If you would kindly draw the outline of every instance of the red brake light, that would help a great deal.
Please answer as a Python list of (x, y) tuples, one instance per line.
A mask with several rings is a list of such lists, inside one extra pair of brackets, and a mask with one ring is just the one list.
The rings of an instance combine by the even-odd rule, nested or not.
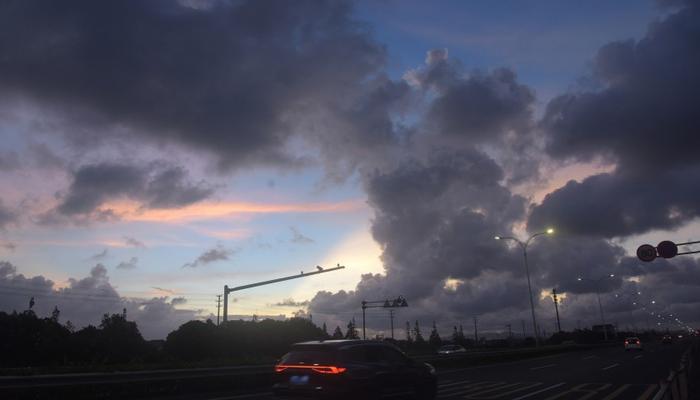
[(275, 366), (275, 372), (280, 373), (288, 369), (310, 369), (315, 372), (325, 374), (340, 374), (346, 371), (345, 367), (332, 366), (320, 365), (284, 365), (280, 364)]

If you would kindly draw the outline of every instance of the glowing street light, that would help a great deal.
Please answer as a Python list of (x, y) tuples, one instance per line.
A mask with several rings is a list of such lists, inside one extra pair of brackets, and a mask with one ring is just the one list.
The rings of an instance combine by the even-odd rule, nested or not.
[(543, 235), (550, 235), (554, 233), (554, 228), (549, 228), (542, 232), (538, 232), (532, 235), (524, 242), (514, 237), (508, 236), (501, 236), (497, 235), (493, 237), (496, 240), (512, 240), (519, 244), (523, 251), (524, 264), (527, 278), (532, 317), (534, 333), (535, 333), (535, 343), (538, 348), (540, 344), (539, 332), (536, 319), (534, 304), (531, 285), (527, 255), (527, 247), (534, 238)]

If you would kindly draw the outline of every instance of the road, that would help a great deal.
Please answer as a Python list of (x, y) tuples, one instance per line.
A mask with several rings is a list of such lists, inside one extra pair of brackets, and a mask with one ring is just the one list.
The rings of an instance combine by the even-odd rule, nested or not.
[[(644, 351), (625, 352), (622, 347), (604, 348), (560, 354), (513, 362), (439, 371), (439, 390), (438, 399), (509, 400), (642, 400), (651, 399), (658, 388), (658, 382), (667, 376), (670, 369), (677, 368), (682, 352), (689, 347), (688, 341), (669, 345), (654, 343), (646, 344)], [(203, 400), (226, 400), (275, 399), (268, 391), (230, 396), (223, 394), (198, 397)]]

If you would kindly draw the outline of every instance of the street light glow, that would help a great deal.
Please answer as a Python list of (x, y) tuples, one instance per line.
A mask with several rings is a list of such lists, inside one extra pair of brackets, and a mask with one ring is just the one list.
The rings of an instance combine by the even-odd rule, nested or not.
[(554, 233), (554, 229), (552, 228), (548, 228), (546, 231), (546, 233), (551, 235), (552, 234)]
[(501, 237), (497, 235), (498, 236), (494, 236), (495, 241), (496, 240), (500, 240), (501, 238)]
[(611, 277), (611, 278), (616, 276), (614, 275), (616, 274), (610, 274), (609, 277)]

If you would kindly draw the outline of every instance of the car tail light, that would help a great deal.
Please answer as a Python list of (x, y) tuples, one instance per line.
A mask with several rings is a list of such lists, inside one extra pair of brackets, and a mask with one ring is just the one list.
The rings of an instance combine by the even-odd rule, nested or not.
[(626, 340), (625, 339), (624, 344), (628, 344), (630, 343)]
[(280, 373), (288, 369), (309, 369), (315, 372), (323, 374), (340, 374), (346, 371), (346, 367), (341, 367), (329, 365), (287, 365), (279, 364), (275, 366), (275, 372)]

